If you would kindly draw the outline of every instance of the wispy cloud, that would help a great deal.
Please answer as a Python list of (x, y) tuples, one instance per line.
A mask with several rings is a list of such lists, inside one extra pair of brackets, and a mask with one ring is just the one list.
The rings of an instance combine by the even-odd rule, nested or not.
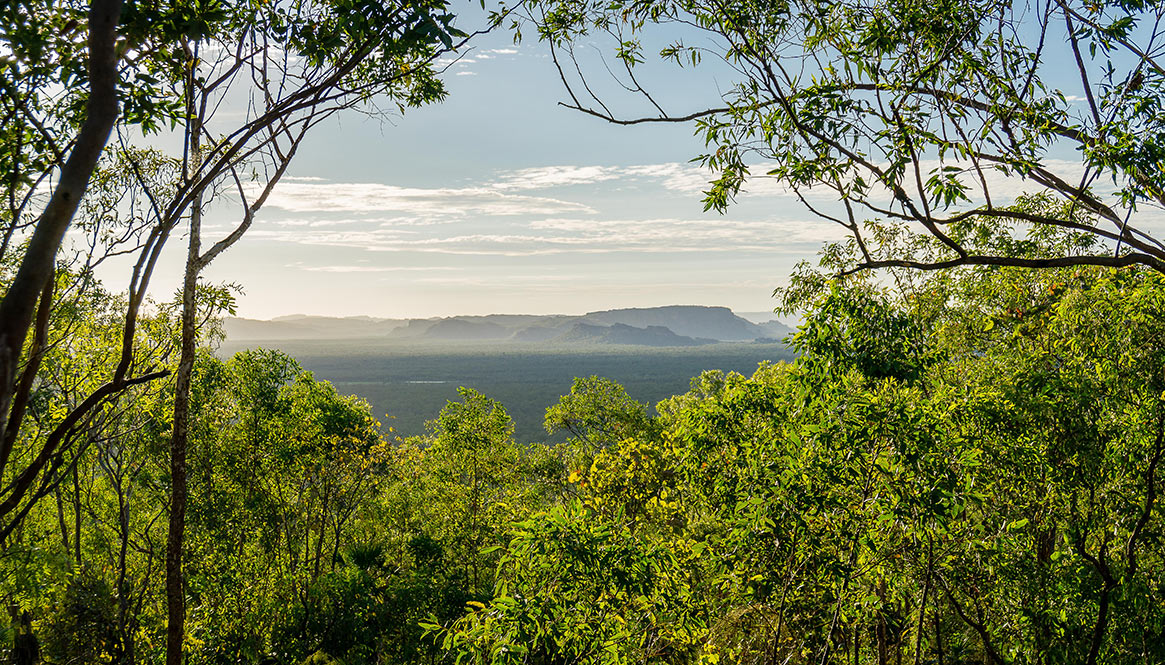
[(285, 267), (313, 272), (338, 273), (398, 273), (419, 272), (424, 273), (462, 270), (451, 266), (388, 266), (366, 265), (322, 265), (318, 266), (299, 264), (290, 264)]
[(522, 169), (504, 172), (488, 186), (501, 190), (533, 190), (596, 183), (616, 179), (630, 175), (628, 169), (617, 167), (560, 165)]
[(844, 230), (836, 224), (814, 219), (792, 221), (786, 220), (737, 220), (720, 218), (704, 219), (589, 220), (563, 218), (542, 220), (531, 223), (531, 228), (564, 235), (577, 241), (598, 244), (629, 246), (736, 250), (756, 248), (773, 248), (798, 243), (810, 243), (844, 238)]
[[(820, 221), (689, 219), (600, 220), (572, 218), (548, 218), (525, 223), (516, 223), (488, 231), (442, 234), (387, 228), (359, 230), (327, 230), (309, 233), (278, 230), (259, 231), (261, 236), (278, 241), (306, 245), (350, 248), (376, 252), (401, 252), (491, 256), (532, 256), (554, 254), (604, 254), (624, 252), (647, 253), (772, 252), (841, 238), (844, 232), (836, 225)], [(363, 267), (354, 267), (351, 272), (365, 271)]]
[(436, 61), (435, 66), (440, 70), (453, 70), (455, 76), (469, 76), (476, 75), (476, 72), (470, 70), (468, 66), (484, 61), (493, 60), (502, 57), (514, 56), (519, 54), (519, 50), (514, 48), (474, 49), (470, 48), (458, 54), (449, 55)]
[(711, 172), (694, 164), (674, 163), (657, 164), (636, 166), (625, 169), (628, 175), (657, 180), (661, 186), (669, 190), (693, 194), (697, 194), (709, 188), (709, 182), (712, 178)]
[(291, 182), (276, 188), (267, 203), (269, 207), (296, 213), (403, 213), (418, 217), (437, 215), (444, 217), (533, 215), (552, 215), (566, 212), (579, 213), (594, 212), (591, 207), (582, 203), (554, 198), (509, 193), (489, 187), (445, 188), (409, 188), (373, 183), (313, 183)]
[[(571, 254), (668, 253), (682, 254), (738, 252), (809, 253), (822, 242), (845, 238), (845, 230), (806, 211), (779, 180), (763, 176), (751, 179), (739, 205), (727, 216), (683, 217), (697, 204), (694, 195), (707, 188), (708, 172), (694, 164), (663, 163), (631, 166), (562, 165), (506, 170), (466, 187), (414, 188), (372, 183), (287, 182), (275, 190), (267, 205), (287, 213), (252, 234), (283, 243), (374, 252), (510, 257)], [(602, 192), (616, 183), (634, 183), (639, 190), (658, 192), (659, 204), (628, 211)], [(987, 175), (994, 202), (999, 206), (1026, 191), (1039, 190), (1033, 182), (988, 171)], [(332, 259), (324, 266), (303, 269), (324, 272), (385, 272), (389, 269), (339, 266)], [(1069, 180), (1079, 177), (1079, 164), (1049, 161), (1046, 165)], [(805, 194), (823, 200), (822, 209), (840, 215), (830, 192), (823, 190)], [(938, 162), (921, 163), (924, 174)]]
[[(561, 165), (530, 168), (503, 172), (487, 185), (503, 190), (533, 190), (580, 185), (587, 185), (612, 181), (625, 181), (658, 186), (671, 191), (697, 195), (710, 188), (710, 183), (717, 176), (714, 172), (695, 164), (673, 162), (630, 166)], [(745, 188), (746, 193), (758, 196), (794, 196), (790, 190), (774, 178), (758, 176), (750, 179)]]

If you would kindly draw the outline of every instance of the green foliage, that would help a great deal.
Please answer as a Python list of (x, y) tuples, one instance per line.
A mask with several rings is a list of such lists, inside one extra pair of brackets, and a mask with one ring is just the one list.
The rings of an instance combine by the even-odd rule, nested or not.
[(647, 415), (648, 406), (631, 399), (622, 386), (606, 378), (592, 376), (574, 380), (569, 394), (562, 396), (558, 403), (547, 409), (544, 422), (547, 433), (552, 434), (564, 430), (569, 432), (577, 441), (593, 450), (603, 448), (630, 437), (650, 433), (651, 421)]
[[(883, 256), (861, 253), (864, 267), (1000, 264), (1055, 267), (1061, 260), (1028, 261), (1012, 253), (979, 254), (948, 232), (948, 226), (980, 213), (995, 225), (1017, 224), (1050, 232), (1068, 228), (1090, 236), (1097, 248), (1054, 256), (1071, 264), (1142, 265), (1165, 271), (1165, 256), (1144, 206), (1165, 202), (1160, 176), (1165, 168), (1165, 114), (1160, 113), (1165, 73), (1154, 47), (1165, 34), (1156, 3), (1115, 0), (1068, 0), (1037, 8), (1026, 2), (987, 0), (876, 0), (853, 3), (793, 0), (728, 4), (698, 0), (525, 0), (528, 19), (558, 59), (575, 58), (575, 44), (597, 45), (622, 61), (629, 78), (610, 88), (629, 95), (604, 94), (586, 57), (559, 66), (571, 100), (570, 107), (614, 122), (689, 121), (707, 149), (694, 159), (711, 171), (704, 209), (726, 210), (754, 177), (773, 177), (798, 195), (809, 212), (841, 225), (859, 247), (877, 232), (862, 226), (863, 214), (878, 228), (907, 220), (911, 236), (940, 242), (943, 250), (937, 262), (906, 253)], [(690, 77), (696, 107), (660, 107), (652, 86), (655, 47), (660, 61), (691, 69), (711, 61), (728, 68)], [(1008, 207), (1015, 183), (1031, 192), (1047, 192), (1073, 210), (1067, 214), (1027, 214)], [(1075, 209), (1100, 216), (1104, 225), (1077, 224)], [(826, 199), (843, 201), (844, 206), (826, 206)]]
[(443, 647), (460, 653), (474, 663), (669, 663), (689, 657), (705, 632), (692, 586), (699, 550), (690, 543), (658, 541), (638, 535), (623, 523), (607, 521), (576, 503), (541, 513), (518, 525), (499, 565), (496, 593), (488, 604), (470, 603), (472, 612), (445, 631), (433, 622), (427, 628), (442, 635)]
[(814, 314), (792, 339), (792, 346), (803, 354), (806, 363), (825, 363), (830, 371), (840, 374), (855, 370), (872, 379), (892, 378), (904, 381), (913, 381), (921, 378), (929, 365), (935, 361), (934, 354), (928, 347), (928, 333), (910, 313), (894, 311), (891, 305), (873, 294), (842, 291), (836, 287), (814, 305)]
[(98, 576), (82, 571), (71, 579), (65, 587), (59, 606), (49, 620), (45, 630), (42, 650), (45, 657), (53, 662), (75, 662), (98, 663), (111, 662), (114, 653), (119, 650), (113, 593), (108, 584)]
[(571, 479), (579, 483), (581, 498), (585, 505), (604, 519), (625, 520), (632, 525), (651, 524), (676, 528), (683, 527), (685, 517), (676, 481), (675, 454), (660, 438), (625, 439), (621, 444), (603, 451), (595, 456), (589, 469), (584, 473), (572, 474)]
[[(550, 492), (561, 474), (561, 466), (543, 464), (538, 451), (526, 451), (512, 439), (513, 424), (501, 404), (471, 389), (461, 388), (458, 392), (464, 401), (450, 401), (431, 424), (432, 434), (424, 448), (405, 451), (415, 456), (410, 463), (428, 471), (412, 484), (400, 488), (410, 494), (410, 508), (423, 523), (422, 531), (441, 543), (448, 577), (458, 581), (469, 598), (480, 597), (488, 588), (497, 556), (487, 550), (501, 544), (501, 537), (511, 523)], [(418, 498), (423, 498), (427, 505), (411, 507)]]

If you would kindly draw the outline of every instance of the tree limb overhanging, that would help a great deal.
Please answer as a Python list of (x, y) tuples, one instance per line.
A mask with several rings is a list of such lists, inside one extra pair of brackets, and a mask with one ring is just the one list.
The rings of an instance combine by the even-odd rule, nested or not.
[[(705, 199), (706, 207), (724, 211), (747, 186), (750, 170), (763, 169), (793, 189), (833, 194), (842, 204), (870, 210), (873, 220), (907, 221), (914, 233), (931, 239), (947, 250), (935, 261), (916, 261), (904, 256), (864, 256), (852, 269), (983, 264), (1037, 268), (1063, 265), (1144, 266), (1165, 272), (1165, 247), (1150, 229), (1151, 216), (1165, 209), (1165, 70), (1160, 63), (1165, 39), (1165, 6), (1155, 3), (953, 0), (932, 4), (893, 0), (829, 3), (799, 0), (782, 5), (731, 5), (718, 0), (603, 3), (591, 0), (527, 0), (528, 17), (551, 47), (554, 60), (581, 60), (570, 44), (615, 35), (612, 48), (631, 70), (642, 61), (638, 56), (660, 26), (672, 42), (659, 49), (659, 58), (696, 71), (704, 55), (735, 72), (732, 87), (705, 107), (674, 112), (658, 106), (639, 76), (619, 83), (632, 97), (607, 96), (589, 106), (573, 88), (595, 89), (587, 62), (558, 67), (570, 100), (561, 105), (618, 125), (691, 121), (710, 149), (698, 158), (714, 175)], [(971, 239), (955, 239), (945, 227), (970, 222), (1008, 227), (1021, 236), (1024, 229), (1059, 226), (1095, 240), (1061, 257), (987, 256)], [(1049, 194), (1070, 204), (1062, 218), (1037, 218), (1012, 205), (1016, 182), (1030, 194)], [(837, 222), (840, 216), (819, 207), (814, 213)], [(1054, 64), (1061, 61), (1073, 64), (1067, 76)]]

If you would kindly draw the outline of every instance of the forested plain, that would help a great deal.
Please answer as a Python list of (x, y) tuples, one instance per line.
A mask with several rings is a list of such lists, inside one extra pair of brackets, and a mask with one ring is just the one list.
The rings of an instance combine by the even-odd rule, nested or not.
[[(0, 264), (0, 589), (8, 608), (0, 647), (10, 663), (495, 663), (499, 664), (862, 663), (1165, 663), (1165, 532), (1160, 461), (1165, 453), (1165, 245), (1154, 233), (1165, 198), (1163, 6), (1142, 0), (1018, 2), (976, 0), (752, 3), (566, 0), (491, 7), (482, 30), (510, 30), (549, 48), (571, 110), (621, 124), (690, 122), (708, 146), (708, 210), (728, 208), (759, 169), (849, 235), (797, 270), (775, 302), (804, 321), (787, 342), (796, 356), (747, 371), (698, 373), (688, 389), (649, 406), (606, 377), (582, 376), (542, 417), (555, 445), (519, 439), (503, 402), (464, 387), (414, 436), (395, 436), (363, 400), (345, 395), (278, 350), (215, 355), (235, 291), (204, 280), (206, 266), (246, 235), (311, 129), (338, 112), (410, 113), (445, 96), (440, 61), (468, 45), (479, 30), (458, 27), (457, 8), (439, 0), (75, 1), (21, 0), (0, 6), (3, 200)], [(664, 110), (637, 69), (655, 55), (686, 70), (716, 58), (739, 75), (713, 108)], [(574, 44), (608, 39), (625, 90), (649, 115), (595, 97)], [(186, 242), (181, 291), (171, 299), (147, 297), (160, 252), (173, 236)], [(237, 207), (238, 224), (218, 239), (204, 238), (203, 205), (218, 197)], [(673, 40), (649, 55), (640, 39), (655, 30), (695, 30), (709, 41)], [(100, 282), (94, 272), (115, 258), (134, 265), (127, 286)], [(176, 153), (133, 143), (142, 134), (179, 137)], [(225, 98), (247, 100), (245, 113), (218, 112)]]
[[(515, 437), (524, 443), (564, 442), (568, 432), (548, 433), (544, 427), (545, 411), (569, 391), (574, 378), (596, 375), (617, 381), (633, 399), (650, 404), (686, 390), (690, 380), (708, 368), (751, 374), (761, 360), (791, 360), (793, 352), (781, 344), (726, 343), (697, 347), (654, 347), (610, 345), (573, 347), (539, 344), (456, 343), (438, 344), (386, 344), (381, 340), (281, 340), (266, 344), (294, 357), (305, 369), (333, 384), (341, 392), (355, 394), (368, 401), (372, 412), (393, 435), (411, 436), (425, 433), (426, 425), (447, 401), (456, 399), (458, 387), (471, 387), (503, 403), (515, 424)], [(240, 350), (263, 346), (247, 341), (233, 341), (228, 337), (215, 352), (225, 358)]]

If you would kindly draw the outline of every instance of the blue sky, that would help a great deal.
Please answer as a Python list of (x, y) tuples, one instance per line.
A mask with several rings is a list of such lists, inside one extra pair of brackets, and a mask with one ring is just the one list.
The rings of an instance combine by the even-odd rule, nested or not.
[[(397, 317), (499, 313), (574, 313), (605, 308), (683, 304), (725, 305), (740, 311), (771, 310), (773, 288), (782, 284), (796, 262), (814, 254), (822, 241), (840, 236), (832, 226), (811, 217), (773, 183), (760, 182), (726, 215), (702, 211), (701, 199), (709, 174), (690, 162), (704, 147), (688, 125), (615, 126), (557, 105), (565, 93), (544, 47), (530, 39), (516, 46), (505, 33), (489, 35), (448, 68), (448, 101), (387, 119), (348, 114), (316, 129), (248, 235), (210, 268), (209, 279), (242, 284), (239, 315), (260, 318), (295, 313)], [(729, 83), (707, 67), (700, 84), (687, 87), (672, 71), (653, 72), (663, 102), (678, 114), (716, 102), (706, 96)], [(223, 231), (232, 220), (229, 207), (209, 230)], [(160, 290), (172, 288), (163, 278)]]
[[(784, 285), (795, 263), (812, 258), (824, 242), (843, 237), (841, 228), (817, 218), (772, 179), (754, 178), (728, 213), (703, 212), (702, 193), (711, 174), (689, 161), (705, 149), (689, 124), (617, 126), (558, 105), (567, 96), (545, 46), (532, 39), (517, 45), (501, 30), (480, 39), (447, 69), (448, 100), (398, 117), (371, 117), (350, 113), (316, 128), (247, 236), (210, 267), (208, 279), (243, 285), (238, 314), (259, 319), (295, 313), (343, 316), (418, 317), (498, 313), (577, 313), (600, 309), (681, 304), (724, 305), (739, 311), (770, 311), (772, 289)], [(673, 116), (720, 105), (718, 95), (731, 86), (735, 73), (708, 60), (695, 71), (649, 62), (637, 72)], [(598, 92), (620, 116), (652, 115), (652, 107), (621, 94), (590, 46), (578, 47)], [(174, 291), (180, 272), (180, 251), (173, 251), (154, 288), (157, 298)], [(998, 204), (1032, 188), (1029, 183), (998, 177), (991, 187)], [(1078, 177), (1082, 167), (1071, 152), (1053, 154), (1044, 163), (1068, 178)], [(229, 205), (210, 212), (209, 234), (223, 234), (236, 221)], [(837, 203), (821, 199), (814, 203), (828, 209)]]

